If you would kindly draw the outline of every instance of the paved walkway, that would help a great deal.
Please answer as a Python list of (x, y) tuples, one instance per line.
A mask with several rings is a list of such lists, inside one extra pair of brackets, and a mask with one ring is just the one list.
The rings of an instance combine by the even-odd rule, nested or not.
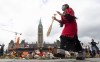
[(71, 59), (60, 59), (48, 60), (38, 60), (34, 59), (30, 60), (20, 59), (0, 59), (0, 62), (100, 62), (100, 58), (89, 58), (85, 60), (81, 60)]

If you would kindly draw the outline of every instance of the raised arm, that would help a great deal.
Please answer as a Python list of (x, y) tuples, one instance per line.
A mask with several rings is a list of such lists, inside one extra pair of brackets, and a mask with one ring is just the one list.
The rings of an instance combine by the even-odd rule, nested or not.
[(56, 11), (61, 17), (63, 14), (61, 12), (57, 11)]
[(99, 44), (99, 40), (98, 43), (96, 44)]
[(87, 42), (90, 44), (91, 46), (91, 42)]

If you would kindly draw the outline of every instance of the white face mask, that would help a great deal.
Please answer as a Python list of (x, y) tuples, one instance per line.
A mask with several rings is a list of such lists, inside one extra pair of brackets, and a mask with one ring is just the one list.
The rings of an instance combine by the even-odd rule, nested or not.
[(64, 10), (66, 9), (70, 6), (64, 5), (62, 7), (62, 11), (66, 11)]
[(66, 7), (64, 4), (62, 7), (62, 11), (65, 11)]

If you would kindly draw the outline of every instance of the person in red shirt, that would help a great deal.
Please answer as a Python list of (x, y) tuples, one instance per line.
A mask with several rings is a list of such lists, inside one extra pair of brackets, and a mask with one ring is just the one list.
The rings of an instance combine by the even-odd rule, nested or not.
[(55, 17), (52, 18), (61, 24), (60, 25), (62, 28), (64, 25), (64, 29), (63, 29), (60, 37), (61, 43), (60, 44), (60, 48), (68, 51), (80, 52), (81, 51), (82, 53), (82, 47), (79, 40), (78, 39), (78, 35), (77, 30), (78, 32), (76, 20), (77, 18), (76, 19), (73, 9), (71, 7), (70, 8), (68, 4), (64, 4), (62, 7), (63, 14), (62, 12), (61, 14), (58, 10), (57, 13), (61, 16), (61, 20), (59, 20)]

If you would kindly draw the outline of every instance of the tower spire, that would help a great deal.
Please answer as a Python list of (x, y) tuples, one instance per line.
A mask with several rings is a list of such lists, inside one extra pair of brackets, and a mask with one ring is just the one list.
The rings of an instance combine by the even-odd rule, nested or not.
[(41, 22), (41, 17), (39, 23), (39, 24), (43, 24)]
[(41, 20), (41, 17), (39, 22), (38, 29), (38, 47), (43, 47), (43, 28)]
[(39, 23), (39, 28), (41, 26), (42, 27), (41, 17)]

